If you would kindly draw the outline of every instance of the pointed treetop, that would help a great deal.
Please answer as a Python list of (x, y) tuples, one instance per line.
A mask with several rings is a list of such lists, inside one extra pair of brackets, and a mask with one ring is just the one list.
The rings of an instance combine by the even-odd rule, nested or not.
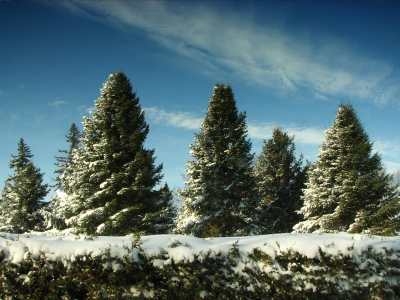
[(80, 144), (80, 140), (83, 135), (82, 134), (74, 122), (72, 124), (69, 130), (69, 135), (66, 135), (67, 139), (66, 140), (70, 145), (69, 155), (71, 155), (71, 153), (73, 149), (77, 149)]
[(304, 191), (304, 204), (299, 212), (304, 216), (305, 220), (294, 227), (296, 232), (333, 232), (346, 231), (355, 233), (368, 232), (384, 232), (388, 233), (399, 225), (392, 225), (397, 221), (398, 209), (391, 201), (398, 201), (395, 194), (389, 187), (388, 176), (384, 174), (381, 159), (378, 153), (372, 153), (373, 147), (368, 135), (351, 104), (342, 102), (336, 114), (336, 118), (331, 127), (325, 131), (325, 141), (320, 148), (318, 159), (308, 173), (307, 187)]
[(14, 158), (10, 161), (9, 167), (11, 168), (15, 168), (20, 169), (26, 166), (30, 163), (33, 156), (31, 153), (30, 149), (25, 143), (23, 138), (21, 138), (18, 144), (18, 155), (10, 155)]
[[(67, 218), (67, 222), (77, 230), (88, 234), (123, 235), (137, 231), (153, 232), (156, 226), (152, 222), (156, 219), (160, 216), (161, 205), (157, 205), (163, 193), (154, 189), (162, 179), (162, 165), (155, 165), (154, 150), (147, 150), (144, 145), (149, 129), (145, 120), (145, 115), (139, 103), (139, 99), (133, 91), (129, 80), (121, 70), (120, 72), (112, 73), (104, 84), (99, 97), (95, 102), (96, 112), (92, 112), (93, 118), (85, 118), (84, 127), (84, 136), (80, 140), (83, 147), (77, 151), (73, 151), (71, 169), (72, 176), (65, 177), (67, 189), (69, 200), (63, 217)], [(151, 215), (152, 221), (150, 228), (144, 220)]]
[(208, 104), (208, 108), (200, 128), (200, 132), (195, 134), (194, 142), (190, 146), (193, 159), (189, 161), (185, 172), (188, 178), (187, 188), (180, 190), (179, 194), (183, 197), (183, 202), (176, 226), (176, 232), (198, 236), (216, 236), (243, 235), (257, 230), (254, 220), (254, 208), (258, 199), (254, 196), (255, 182), (251, 170), (254, 155), (251, 152), (251, 144), (247, 138), (247, 129), (244, 113), (238, 113), (232, 89), (229, 85), (216, 84)]

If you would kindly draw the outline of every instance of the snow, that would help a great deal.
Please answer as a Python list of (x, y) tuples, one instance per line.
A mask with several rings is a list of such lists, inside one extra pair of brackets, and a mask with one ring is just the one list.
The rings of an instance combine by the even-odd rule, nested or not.
[(101, 183), (99, 187), (101, 188), (99, 189), (103, 189), (108, 183), (108, 181), (103, 181), (105, 182)]
[[(147, 256), (159, 256), (164, 250), (169, 258), (165, 260), (159, 259), (154, 260), (153, 265), (161, 268), (165, 265), (170, 264), (171, 260), (189, 262), (193, 261), (195, 254), (205, 253), (209, 250), (217, 252), (227, 253), (234, 243), (238, 240), (239, 253), (245, 262), (248, 253), (253, 253), (253, 249), (258, 248), (273, 258), (281, 252), (286, 252), (291, 249), (309, 258), (318, 257), (318, 251), (320, 247), (325, 253), (335, 255), (340, 252), (344, 255), (350, 255), (356, 262), (360, 253), (372, 247), (378, 252), (384, 252), (384, 248), (400, 251), (400, 237), (385, 237), (343, 233), (334, 234), (300, 233), (264, 235), (241, 237), (210, 238), (204, 239), (188, 236), (171, 234), (165, 235), (141, 236), (142, 247)], [(40, 235), (44, 233), (28, 234), (0, 234), (0, 245), (6, 260), (19, 265), (29, 253), (34, 258), (42, 252), (48, 259), (65, 261), (65, 265), (74, 260), (76, 256), (83, 255), (98, 256), (108, 249), (113, 257), (123, 258), (127, 253), (126, 247), (132, 250), (128, 253), (132, 259), (138, 261), (139, 250), (132, 248), (133, 236), (117, 236), (113, 237), (101, 236), (92, 237), (67, 233), (63, 236), (51, 236), (49, 231), (46, 235)], [(389, 259), (398, 260), (397, 255), (392, 255)]]

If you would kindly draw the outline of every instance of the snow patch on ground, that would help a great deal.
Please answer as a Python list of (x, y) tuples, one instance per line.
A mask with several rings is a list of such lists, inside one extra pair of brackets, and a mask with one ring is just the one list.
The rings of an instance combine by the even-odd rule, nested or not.
[[(189, 236), (168, 234), (168, 235), (141, 236), (142, 248), (148, 256), (158, 256), (165, 250), (168, 254), (169, 260), (155, 260), (154, 264), (158, 267), (168, 264), (171, 260), (192, 262), (195, 254), (205, 253), (209, 250), (227, 253), (234, 243), (238, 240), (239, 254), (244, 258), (256, 248), (263, 251), (273, 258), (281, 252), (285, 252), (291, 249), (310, 258), (318, 257), (318, 249), (320, 248), (326, 253), (335, 255), (340, 252), (345, 255), (349, 255), (357, 261), (359, 255), (371, 246), (378, 252), (384, 252), (384, 248), (396, 250), (400, 250), (400, 237), (385, 237), (343, 233), (331, 234), (301, 233), (286, 234), (277, 234), (241, 237), (210, 238), (204, 239)], [(3, 252), (6, 260), (19, 264), (30, 254), (34, 257), (42, 253), (50, 260), (64, 260), (73, 261), (77, 255), (88, 255), (95, 256), (100, 255), (109, 249), (111, 256), (122, 258), (128, 253), (126, 248), (133, 249), (129, 253), (131, 258), (138, 261), (139, 250), (132, 247), (134, 236), (117, 236), (113, 237), (103, 236), (92, 237), (67, 233), (61, 236), (50, 236), (55, 232), (23, 234), (0, 234), (0, 248)], [(397, 260), (397, 254), (392, 258)]]

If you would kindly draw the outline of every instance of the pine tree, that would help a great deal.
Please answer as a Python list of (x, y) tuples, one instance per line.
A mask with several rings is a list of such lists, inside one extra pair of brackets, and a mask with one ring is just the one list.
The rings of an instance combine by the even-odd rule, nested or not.
[(69, 130), (69, 134), (65, 136), (67, 137), (66, 142), (70, 144), (69, 150), (57, 150), (61, 153), (67, 154), (64, 156), (56, 156), (57, 163), (54, 164), (58, 167), (55, 171), (57, 175), (56, 180), (55, 178), (56, 183), (54, 187), (59, 190), (65, 191), (65, 186), (63, 182), (63, 177), (70, 176), (73, 169), (71, 165), (72, 161), (72, 152), (77, 149), (81, 146), (80, 139), (82, 138), (82, 134), (73, 122)]
[(392, 234), (398, 229), (399, 221), (395, 216), (399, 214), (398, 196), (394, 188), (390, 186), (390, 176), (382, 172), (383, 168), (380, 157), (378, 153), (372, 154), (373, 143), (371, 142), (352, 105), (342, 103), (338, 110), (335, 121), (330, 128), (325, 131), (325, 141), (321, 146), (318, 156), (319, 158), (314, 167), (310, 169), (303, 198), (304, 204), (300, 211), (306, 220), (293, 227), (298, 232), (330, 232), (347, 231), (357, 233), (364, 232), (382, 234)]
[(54, 172), (58, 176), (54, 179), (57, 183), (51, 187), (56, 187), (56, 195), (49, 196), (52, 201), (41, 212), (44, 218), (45, 228), (50, 229), (54, 228), (60, 230), (67, 227), (64, 220), (72, 216), (73, 214), (69, 205), (68, 200), (70, 200), (65, 193), (67, 190), (67, 186), (68, 178), (72, 176), (74, 168), (72, 161), (72, 156), (73, 152), (81, 148), (81, 144), (80, 140), (83, 136), (75, 123), (72, 123), (67, 136), (66, 134), (66, 140), (69, 145), (69, 150), (57, 150), (67, 156), (55, 156), (57, 162), (54, 164), (58, 167)]
[(224, 236), (243, 235), (256, 233), (258, 229), (255, 223), (255, 208), (258, 204), (255, 192), (255, 181), (251, 168), (254, 155), (250, 153), (251, 147), (250, 141), (246, 139), (247, 135), (247, 127), (245, 121), (246, 114), (238, 112), (231, 87), (218, 83), (214, 88), (214, 92), (209, 102), (207, 112), (201, 126), (200, 133), (195, 134), (194, 143), (190, 145), (190, 154), (194, 159), (189, 161), (185, 172), (188, 179), (186, 188), (180, 190), (180, 195), (183, 199), (182, 206), (177, 219), (176, 232), (202, 237), (209, 236)]
[(67, 177), (65, 186), (66, 194), (59, 193), (61, 200), (67, 224), (76, 228), (77, 232), (83, 232), (89, 234), (112, 235), (123, 235), (139, 231), (146, 233), (152, 233), (155, 229), (149, 229), (145, 221), (147, 214), (155, 214), (160, 208), (158, 204), (163, 195), (163, 190), (156, 190), (155, 186), (159, 183), (163, 176), (161, 175), (162, 165), (155, 166), (154, 150), (144, 149), (144, 143), (150, 128), (145, 122), (144, 113), (139, 104), (139, 99), (133, 91), (128, 79), (123, 72), (111, 74), (101, 90), (101, 95), (95, 102), (96, 112), (91, 112), (93, 118), (85, 117), (84, 126), (84, 135), (81, 141), (83, 148), (74, 150), (72, 154), (73, 173)]
[(291, 232), (294, 225), (300, 221), (300, 218), (296, 211), (302, 207), (302, 203), (301, 196), (305, 181), (305, 173), (306, 167), (302, 168), (302, 156), (297, 160), (295, 156), (295, 150), (294, 137), (291, 137), (279, 127), (276, 127), (273, 132), (272, 138), (264, 142), (262, 152), (256, 159), (254, 171), (257, 182), (257, 189), (262, 199), (263, 215), (263, 221), (267, 224), (266, 226), (271, 233), (276, 233)]
[(9, 165), (11, 169), (14, 169), (14, 174), (6, 179), (5, 186), (2, 191), (0, 208), (1, 210), (1, 216), (0, 225), (2, 230), (9, 230), (20, 233), (31, 230), (41, 230), (43, 220), (38, 211), (46, 204), (42, 201), (48, 192), (48, 185), (43, 183), (43, 173), (40, 173), (40, 169), (34, 166), (31, 160), (33, 156), (29, 148), (21, 137), (18, 146), (18, 155), (13, 155)]

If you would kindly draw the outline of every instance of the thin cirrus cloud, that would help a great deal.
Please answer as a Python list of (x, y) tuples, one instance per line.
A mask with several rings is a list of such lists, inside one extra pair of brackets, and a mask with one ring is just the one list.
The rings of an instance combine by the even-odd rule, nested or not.
[(272, 27), (262, 27), (233, 11), (218, 12), (203, 4), (191, 5), (167, 5), (163, 2), (104, 2), (69, 2), (64, 4), (71, 12), (82, 17), (108, 24), (139, 29), (162, 46), (198, 62), (203, 72), (211, 74), (216, 72), (233, 74), (246, 81), (274, 89), (280, 93), (295, 92), (306, 89), (317, 99), (327, 99), (333, 96), (337, 97), (356, 98), (373, 102), (378, 105), (384, 105), (397, 100), (399, 95), (398, 80), (391, 78), (393, 66), (385, 61), (373, 59), (355, 52), (344, 42), (327, 33), (324, 38), (310, 35), (308, 39), (303, 39), (301, 35)]
[(92, 111), (94, 112), (96, 111), (96, 107), (92, 106), (90, 107), (86, 105), (80, 105), (82, 106), (78, 106), (77, 109), (79, 112), (84, 113), (91, 113)]
[[(195, 113), (178, 111), (169, 112), (156, 107), (151, 107), (149, 108), (144, 108), (146, 117), (153, 122), (169, 126), (178, 127), (190, 130), (199, 130), (203, 119), (199, 117)], [(283, 128), (291, 135), (295, 135), (296, 141), (303, 144), (308, 144), (317, 145), (321, 144), (324, 138), (324, 130), (319, 128), (309, 127), (299, 127), (294, 125), (290, 125)], [(266, 139), (271, 136), (275, 125), (271, 123), (264, 123), (262, 124), (248, 124), (248, 134), (251, 139)]]
[[(200, 130), (201, 123), (203, 119), (198, 116), (198, 114), (192, 112), (174, 111), (170, 112), (160, 108), (154, 107), (147, 108), (143, 108), (148, 119), (158, 124), (163, 124), (169, 126), (181, 128), (189, 130)], [(306, 145), (320, 146), (325, 141), (325, 128), (315, 127), (306, 127), (298, 126), (295, 124), (282, 124), (281, 126), (283, 130), (287, 131), (290, 136), (295, 136), (296, 143), (300, 143)], [(274, 129), (277, 125), (273, 123), (248, 123), (248, 136), (253, 139), (263, 140), (271, 137)], [(400, 141), (394, 140), (378, 140), (374, 142), (374, 150), (387, 157), (397, 157), (400, 152)]]
[(400, 140), (375, 140), (373, 144), (374, 150), (383, 155), (390, 157), (397, 157), (400, 153)]
[[(315, 127), (300, 127), (293, 124), (289, 125), (283, 125), (282, 129), (286, 131), (291, 136), (295, 135), (296, 143), (314, 145), (320, 145), (323, 141), (325, 137), (324, 133), (324, 129), (319, 128)], [(248, 124), (248, 132), (250, 137), (254, 139), (267, 139), (271, 137), (274, 129), (277, 125), (270, 123), (266, 123), (262, 124)]]
[(193, 129), (199, 129), (201, 124), (202, 118), (197, 117), (194, 113), (177, 111), (173, 112), (168, 112), (162, 109), (155, 107), (148, 108), (144, 108), (145, 113), (146, 117), (150, 119), (156, 123), (166, 124), (166, 125), (175, 127), (179, 127), (192, 130)]
[(389, 161), (384, 161), (383, 164), (386, 169), (387, 172), (390, 173), (394, 174), (400, 171), (400, 163), (393, 162)]
[(68, 102), (66, 101), (64, 101), (56, 99), (54, 102), (50, 103), (48, 103), (48, 106), (60, 107), (59, 106), (68, 104)]

